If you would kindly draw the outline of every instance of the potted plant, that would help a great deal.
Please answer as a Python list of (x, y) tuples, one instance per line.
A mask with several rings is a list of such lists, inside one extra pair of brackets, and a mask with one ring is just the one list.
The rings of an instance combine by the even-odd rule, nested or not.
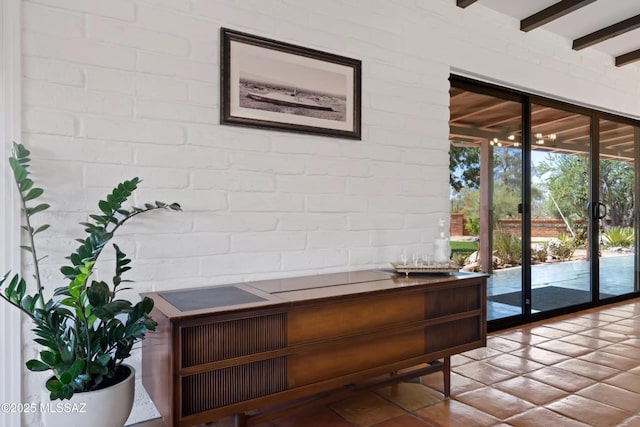
[[(45, 384), (51, 401), (70, 399), (77, 393), (82, 393), (82, 403), (86, 401), (88, 392), (106, 389), (126, 377), (132, 382), (132, 368), (122, 364), (131, 354), (132, 346), (144, 338), (146, 332), (155, 330), (156, 323), (149, 315), (153, 307), (153, 301), (147, 297), (136, 303), (118, 297), (128, 281), (122, 275), (131, 269), (130, 260), (117, 244), (112, 244), (115, 251), (115, 272), (110, 283), (92, 278), (99, 257), (116, 232), (129, 220), (139, 215), (158, 210), (181, 210), (178, 203), (167, 204), (159, 201), (139, 207), (123, 208), (124, 204), (136, 189), (141, 179), (135, 178), (121, 182), (98, 205), (100, 212), (89, 216), (89, 221), (80, 224), (85, 227), (86, 237), (78, 240), (79, 246), (68, 258), (69, 264), (60, 268), (68, 284), (56, 288), (51, 296), (45, 295), (45, 287), (41, 280), (39, 263), (42, 259), (35, 246), (35, 237), (50, 227), (46, 224), (37, 226), (31, 221), (35, 215), (49, 208), (49, 204), (36, 202), (45, 191), (35, 186), (29, 171), (30, 153), (23, 145), (15, 143), (9, 161), (22, 203), (23, 226), (28, 241), (22, 248), (32, 256), (36, 292), (30, 294), (25, 279), (18, 274), (6, 273), (0, 280), (0, 296), (28, 316), (34, 324), (35, 341), (44, 348), (37, 358), (25, 363), (30, 371), (52, 371), (53, 375)], [(64, 405), (39, 408), (42, 412), (91, 412), (90, 408), (70, 406), (66, 401)], [(131, 403), (123, 421), (115, 421), (115, 414), (107, 414), (106, 418), (113, 423), (107, 425), (123, 425), (131, 409)], [(91, 418), (91, 425), (96, 425), (96, 414), (88, 414)], [(132, 386), (128, 392), (119, 394), (133, 394)]]

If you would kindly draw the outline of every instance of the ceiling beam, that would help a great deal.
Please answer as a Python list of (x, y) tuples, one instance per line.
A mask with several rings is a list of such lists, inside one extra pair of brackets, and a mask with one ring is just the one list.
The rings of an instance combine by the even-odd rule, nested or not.
[(640, 28), (640, 15), (635, 16), (599, 30), (574, 40), (573, 45), (573, 50), (579, 50), (593, 45), (620, 35), (633, 30)]
[(590, 4), (597, 0), (562, 0), (520, 21), (520, 30), (527, 32), (539, 27), (563, 16)]
[(463, 8), (465, 8), (476, 2), (478, 0), (457, 0), (457, 6)]
[(632, 63), (640, 60), (640, 49), (615, 57), (615, 65), (618, 67)]

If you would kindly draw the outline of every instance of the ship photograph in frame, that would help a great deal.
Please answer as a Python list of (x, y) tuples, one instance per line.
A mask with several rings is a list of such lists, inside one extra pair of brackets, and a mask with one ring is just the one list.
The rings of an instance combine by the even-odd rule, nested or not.
[(226, 124), (266, 128), (356, 139), (361, 139), (361, 61), (223, 28), (221, 32), (221, 124)]

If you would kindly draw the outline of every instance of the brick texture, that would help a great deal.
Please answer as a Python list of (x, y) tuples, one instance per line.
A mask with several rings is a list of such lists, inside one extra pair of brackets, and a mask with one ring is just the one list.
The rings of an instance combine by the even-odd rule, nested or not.
[[(124, 239), (135, 266), (129, 277), (137, 282), (127, 296), (134, 298), (143, 291), (384, 266), (404, 248), (411, 252), (431, 243), (437, 232), (437, 219), (448, 215), (448, 131), (449, 75), (452, 71), (640, 117), (640, 84), (636, 65), (618, 69), (593, 48), (574, 53), (567, 42), (544, 31), (521, 34), (517, 21), (501, 16), (478, 4), (462, 11), (452, 0), (373, 2), (344, 1), (124, 0), (24, 0), (23, 5), (22, 54), (22, 139), (32, 147), (34, 175), (46, 187), (53, 229), (63, 229), (96, 209), (97, 200), (120, 180), (133, 174), (143, 179), (136, 203), (157, 200), (181, 202), (184, 213), (160, 215), (130, 224)], [(363, 60), (363, 141), (219, 125), (219, 31), (222, 26)], [(78, 235), (48, 234), (46, 244), (54, 253), (44, 261), (47, 269), (54, 272)], [(38, 377), (26, 375), (24, 401), (38, 401)], [(137, 402), (130, 423), (154, 416), (152, 405)], [(23, 353), (28, 360), (37, 349), (29, 343)], [(37, 416), (25, 420), (25, 426), (38, 426)]]

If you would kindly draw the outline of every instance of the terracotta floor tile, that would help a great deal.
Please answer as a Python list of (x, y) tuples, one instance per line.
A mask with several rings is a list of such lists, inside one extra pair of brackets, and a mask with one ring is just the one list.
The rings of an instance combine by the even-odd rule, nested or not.
[(574, 333), (576, 333), (593, 327), (576, 323), (572, 323), (568, 318), (566, 321), (556, 322), (548, 324), (549, 327), (563, 331)]
[(615, 322), (615, 324), (627, 326), (634, 328), (636, 333), (640, 327), (640, 317), (635, 317), (633, 318), (629, 318), (621, 320), (617, 322)]
[(499, 335), (503, 338), (509, 339), (521, 344), (528, 345), (536, 345), (549, 339), (538, 335), (532, 334), (526, 331), (518, 330), (507, 333), (503, 333)]
[(335, 411), (344, 418), (357, 425), (362, 427), (369, 426), (403, 415), (405, 411), (372, 393), (363, 393), (352, 398), (335, 403), (329, 406)]
[(637, 375), (630, 373), (623, 372), (611, 378), (609, 378), (603, 381), (604, 383), (619, 387), (640, 394), (640, 375)]
[[(235, 418), (231, 416), (213, 422), (209, 422), (195, 426), (196, 427), (235, 427)], [(272, 421), (268, 421), (257, 424), (255, 424), (251, 427), (274, 427), (276, 426)], [(161, 427), (166, 427), (166, 425), (160, 418), (158, 426), (144, 424), (144, 427)], [(347, 422), (347, 424), (335, 424), (336, 426), (341, 427), (352, 427), (350, 423)], [(309, 424), (310, 427), (320, 427), (320, 424)], [(130, 427), (143, 427), (138, 425), (139, 424), (135, 424)], [(304, 410), (302, 413), (307, 414)], [(286, 426), (290, 427), (291, 425)]]
[[(625, 371), (638, 367), (640, 364), (640, 360), (625, 357), (605, 351), (597, 351), (580, 356), (579, 359), (588, 361), (613, 368), (618, 370)], [(639, 352), (634, 352), (637, 357)]]
[(598, 383), (576, 393), (584, 397), (622, 409), (632, 413), (640, 413), (640, 400), (637, 393), (636, 393), (606, 384)]
[(614, 322), (616, 323), (611, 323), (600, 328), (603, 329), (601, 330), (616, 332), (626, 335), (631, 334), (638, 330), (632, 326), (628, 326), (624, 325), (619, 322)]
[(543, 405), (566, 396), (568, 395), (568, 392), (532, 379), (523, 377), (517, 377), (497, 384), (496, 383), (493, 387), (514, 395), (538, 405)]
[(614, 322), (620, 320), (628, 316), (617, 316), (612, 314), (608, 314), (601, 310), (596, 310), (596, 311), (584, 315), (584, 317), (601, 320), (599, 321)]
[(625, 310), (618, 307), (613, 307), (609, 308), (605, 308), (601, 310), (600, 311), (601, 314), (606, 315), (610, 315), (623, 318), (627, 318), (631, 316), (633, 314), (628, 311)]
[(613, 344), (609, 341), (603, 340), (583, 335), (576, 334), (561, 338), (557, 341), (567, 342), (578, 345), (595, 350)]
[(631, 302), (624, 302), (616, 304), (615, 307), (616, 310), (619, 310), (629, 314), (629, 315), (633, 315), (637, 316), (640, 315), (640, 311), (636, 304), (633, 302), (638, 300), (637, 299), (635, 300), (631, 300)]
[(595, 338), (613, 342), (619, 342), (628, 339), (626, 335), (616, 332), (608, 331), (601, 329), (592, 329), (583, 331), (578, 334), (588, 336)]
[(535, 407), (533, 404), (516, 396), (491, 387), (484, 388), (476, 390), (457, 396), (456, 400), (460, 401), (474, 407), (499, 419), (503, 420), (512, 416), (526, 411)]
[(451, 366), (457, 366), (468, 363), (474, 361), (474, 359), (472, 359), (463, 355), (459, 354), (451, 357)]
[(587, 327), (589, 329), (595, 328), (610, 322), (601, 321), (597, 319), (583, 317), (579, 316), (565, 320), (566, 322), (575, 324)]
[(514, 427), (538, 427), (542, 426), (557, 427), (588, 427), (589, 425), (569, 418), (544, 408), (536, 408), (524, 413), (513, 417), (507, 420), (508, 424)]
[(447, 399), (441, 402), (415, 412), (414, 414), (439, 427), (480, 427), (493, 426), (501, 421), (496, 418), (475, 408), (454, 400)]
[(524, 376), (547, 384), (569, 392), (574, 392), (594, 384), (597, 381), (556, 367), (547, 367), (525, 374)]
[(298, 427), (302, 426), (307, 427), (324, 427), (328, 426), (337, 427), (352, 427), (354, 425), (327, 407), (319, 407), (307, 410), (303, 410), (284, 417), (279, 418), (276, 422), (278, 427)]
[(582, 346), (568, 342), (559, 340), (552, 340), (537, 345), (536, 347), (541, 348), (558, 353), (574, 357), (588, 353), (593, 349)]
[(475, 360), (481, 360), (496, 356), (502, 354), (502, 352), (491, 348), (485, 347), (473, 350), (462, 353), (462, 355)]
[(551, 339), (555, 339), (572, 334), (572, 332), (565, 331), (547, 326), (538, 326), (531, 329), (531, 333), (537, 335)]
[(493, 366), (485, 362), (472, 362), (455, 368), (454, 371), (459, 374), (484, 384), (488, 385), (508, 379), (515, 376), (515, 373)]
[(536, 362), (509, 354), (502, 354), (502, 355), (485, 360), (488, 363), (515, 373), (520, 374), (543, 368), (545, 365)]
[(623, 421), (625, 422), (620, 423), (618, 427), (640, 427), (640, 416), (635, 416)]
[[(453, 372), (451, 374), (451, 395), (454, 396), (469, 391), (484, 387), (485, 385), (481, 383)], [(443, 386), (442, 374), (434, 374), (422, 377), (422, 384), (430, 387), (439, 392), (444, 393)]]
[(503, 352), (508, 352), (516, 350), (524, 347), (524, 344), (520, 343), (498, 336), (491, 336), (493, 337), (488, 337), (487, 342), (487, 347)]
[[(626, 340), (621, 343), (632, 346), (638, 348), (640, 348), (640, 336), (638, 337), (633, 337)], [(637, 334), (635, 335), (640, 335), (640, 329)]]
[(410, 412), (438, 402), (445, 398), (442, 393), (428, 387), (419, 383), (400, 383), (395, 385), (389, 386), (376, 390), (377, 394), (406, 410)]
[(512, 352), (511, 354), (520, 357), (526, 358), (535, 362), (540, 363), (547, 365), (552, 365), (568, 359), (570, 357), (565, 355), (551, 351), (536, 347), (528, 347), (523, 349)]
[(581, 375), (588, 378), (592, 378), (599, 381), (615, 375), (620, 372), (619, 370), (580, 359), (572, 359), (556, 364), (555, 367)]
[(612, 427), (629, 418), (632, 414), (622, 410), (581, 396), (572, 395), (547, 405), (547, 408), (564, 415), (578, 420), (596, 427)]
[(602, 348), (600, 351), (618, 355), (624, 357), (635, 360), (640, 362), (640, 351), (635, 347), (622, 342), (622, 343), (613, 344)]
[(434, 427), (434, 425), (423, 419), (416, 416), (407, 414), (403, 416), (386, 421), (376, 425), (376, 427)]

